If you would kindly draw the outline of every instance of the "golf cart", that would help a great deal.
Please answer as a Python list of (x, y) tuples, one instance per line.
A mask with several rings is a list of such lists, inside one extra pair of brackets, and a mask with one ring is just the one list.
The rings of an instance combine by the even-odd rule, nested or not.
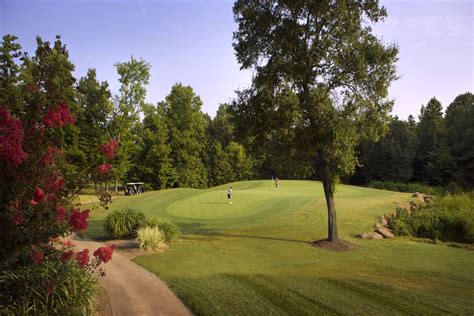
[(125, 184), (124, 189), (125, 195), (134, 195), (144, 193), (145, 191), (144, 183), (142, 182), (131, 182)]

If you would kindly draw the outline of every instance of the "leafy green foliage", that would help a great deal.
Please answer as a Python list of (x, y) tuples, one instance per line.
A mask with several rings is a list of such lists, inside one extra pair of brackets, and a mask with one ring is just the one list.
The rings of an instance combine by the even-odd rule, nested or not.
[(114, 136), (120, 144), (114, 168), (114, 174), (117, 186), (119, 179), (123, 179), (132, 166), (131, 156), (137, 149), (138, 138), (136, 133), (139, 125), (139, 113), (146, 106), (145, 102), (146, 94), (146, 86), (149, 82), (151, 65), (143, 60), (137, 60), (132, 56), (130, 61), (115, 64), (119, 76), (120, 88), (120, 95), (116, 96), (117, 104), (114, 109), (111, 123)]
[(153, 218), (152, 218), (147, 221), (147, 226), (153, 228), (158, 228), (159, 230), (162, 234), (163, 240), (165, 243), (170, 244), (179, 237), (180, 233), (180, 232), (177, 226), (173, 223), (169, 221), (163, 219)]
[(397, 235), (407, 235), (435, 240), (448, 241), (464, 243), (474, 243), (474, 196), (467, 194), (460, 194), (458, 195), (448, 195), (439, 199), (437, 203), (430, 205), (421, 208), (413, 214), (409, 214), (405, 212), (397, 212), (397, 217), (389, 219), (389, 224), (393, 229)]
[(125, 208), (127, 209), (116, 210), (107, 215), (104, 224), (104, 228), (110, 238), (118, 239), (135, 236), (138, 229), (146, 224), (146, 219), (143, 213), (130, 208)]
[(174, 165), (174, 170), (172, 182), (174, 187), (187, 187), (202, 188), (207, 186), (208, 178), (208, 174), (203, 161), (206, 144), (206, 130), (208, 123), (205, 117), (201, 111), (202, 101), (194, 92), (190, 86), (184, 86), (178, 83), (173, 86), (171, 91), (162, 105), (169, 124), (169, 141), (170, 151), (169, 156)]
[(97, 280), (86, 270), (79, 267), (75, 260), (68, 260), (64, 262), (56, 258), (49, 257), (40, 265), (36, 265), (24, 266), (11, 271), (4, 271), (0, 277), (0, 307), (3, 315), (28, 315), (32, 314), (51, 315), (86, 315), (91, 313), (94, 305), (94, 299), (98, 289)]
[(136, 239), (138, 243), (140, 249), (147, 250), (153, 250), (159, 247), (163, 243), (164, 239), (164, 235), (160, 229), (160, 228), (156, 226), (152, 227), (146, 226), (148, 227), (143, 227), (137, 230), (137, 237)]

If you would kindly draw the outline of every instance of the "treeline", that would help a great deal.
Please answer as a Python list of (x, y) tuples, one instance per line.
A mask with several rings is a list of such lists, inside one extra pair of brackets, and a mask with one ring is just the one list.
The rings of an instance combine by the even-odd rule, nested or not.
[(443, 114), (442, 105), (436, 98), (432, 98), (426, 105), (421, 107), (418, 123), (412, 115), (405, 121), (394, 117), (389, 125), (388, 133), (379, 142), (363, 142), (360, 146), (360, 154), (359, 159), (360, 165), (350, 180), (353, 184), (367, 184), (375, 180), (382, 181), (393, 181), (405, 183), (412, 182), (427, 184), (433, 186), (448, 187), (453, 191), (474, 187), (474, 94), (467, 92), (456, 97)]
[[(23, 118), (25, 104), (54, 105), (66, 102), (74, 115), (76, 123), (64, 129), (61, 135), (50, 135), (65, 138), (64, 154), (66, 161), (63, 172), (67, 179), (84, 179), (89, 183), (96, 182), (97, 173), (92, 169), (102, 157), (97, 149), (107, 140), (114, 139), (120, 144), (112, 165), (112, 183), (117, 188), (121, 183), (129, 181), (142, 181), (155, 189), (182, 187), (203, 188), (241, 180), (277, 177), (289, 179), (319, 179), (318, 170), (308, 155), (298, 158), (298, 152), (293, 150), (285, 129), (285, 117), (278, 121), (262, 121), (261, 124), (270, 124), (276, 128), (272, 134), (257, 133), (251, 137), (244, 136), (245, 123), (233, 111), (239, 98), (232, 104), (221, 104), (214, 119), (201, 111), (202, 101), (191, 87), (176, 83), (163, 101), (153, 104), (145, 102), (151, 67), (146, 61), (133, 59), (115, 64), (121, 87), (117, 95), (112, 95), (107, 82), (99, 82), (95, 70), (90, 68), (85, 76), (77, 79), (73, 77), (74, 66), (69, 57), (69, 52), (58, 36), (52, 44), (37, 37), (37, 49), (33, 56), (23, 53), (15, 36), (5, 35), (0, 47), (0, 104), (4, 104), (16, 117)], [(433, 185), (472, 188), (474, 181), (474, 115), (473, 94), (465, 93), (454, 99), (444, 115), (441, 104), (433, 97), (421, 110), (418, 123), (411, 115), (406, 122), (394, 117), (389, 125), (387, 135), (377, 142), (363, 142), (359, 148), (359, 166), (352, 177), (341, 180), (356, 184), (367, 184), (374, 180), (383, 181), (417, 182)], [(69, 183), (70, 187), (83, 187), (88, 183)], [(88, 177), (74, 176), (87, 173)]]
[[(253, 164), (243, 145), (238, 143), (234, 137), (229, 105), (221, 105), (214, 119), (201, 111), (202, 101), (192, 88), (178, 83), (174, 85), (165, 100), (152, 105), (145, 101), (151, 66), (145, 61), (132, 58), (128, 61), (115, 64), (119, 77), (120, 89), (118, 95), (112, 95), (107, 82), (98, 82), (95, 69), (89, 69), (86, 76), (77, 79), (73, 77), (74, 66), (69, 57), (69, 53), (59, 36), (52, 44), (37, 37), (37, 48), (33, 57), (22, 51), (15, 36), (5, 35), (0, 48), (0, 104), (4, 104), (15, 117), (23, 118), (26, 104), (32, 104), (56, 106), (62, 102), (67, 103), (75, 119), (75, 124), (65, 129), (62, 135), (51, 135), (51, 137), (64, 137), (66, 144), (63, 149), (67, 162), (63, 171), (68, 179), (85, 179), (74, 175), (85, 173), (90, 175), (85, 180), (91, 183), (97, 181), (92, 162), (100, 161), (99, 146), (111, 138), (116, 140), (120, 146), (112, 164), (113, 183), (116, 187), (125, 181), (143, 181), (155, 189), (182, 187), (202, 188), (251, 178)], [(83, 187), (87, 183), (69, 183), (70, 187)]]

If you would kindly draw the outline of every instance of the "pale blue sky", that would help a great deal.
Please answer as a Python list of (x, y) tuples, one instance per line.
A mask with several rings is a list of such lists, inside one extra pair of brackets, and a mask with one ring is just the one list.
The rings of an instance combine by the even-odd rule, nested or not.
[[(30, 55), (34, 53), (36, 36), (40, 35), (45, 40), (53, 41), (56, 34), (60, 34), (70, 53), (70, 58), (76, 67), (75, 78), (85, 75), (88, 68), (96, 68), (99, 80), (108, 80), (113, 93), (117, 93), (119, 85), (113, 63), (129, 60), (130, 56), (146, 59), (152, 66), (147, 101), (154, 103), (163, 99), (175, 82), (191, 85), (204, 102), (203, 110), (213, 116), (219, 103), (228, 102), (235, 96), (234, 90), (248, 86), (251, 73), (239, 71), (232, 47), (232, 32), (236, 29), (232, 12), (233, 1), (221, 0), (184, 1), (80, 0), (0, 0), (0, 34), (13, 34), (19, 37), (19, 42)], [(396, 99), (393, 113), (405, 119), (409, 114), (418, 115), (421, 104), (426, 104), (431, 97), (436, 96), (446, 108), (458, 94), (474, 90), (474, 30), (473, 26), (474, 10), (474, 1), (466, 0), (381, 0), (382, 4), (387, 8), (389, 16), (383, 24), (375, 27), (375, 31), (386, 42), (396, 42), (400, 48), (400, 60), (398, 64), (398, 72), (401, 77), (390, 89), (390, 96)]]

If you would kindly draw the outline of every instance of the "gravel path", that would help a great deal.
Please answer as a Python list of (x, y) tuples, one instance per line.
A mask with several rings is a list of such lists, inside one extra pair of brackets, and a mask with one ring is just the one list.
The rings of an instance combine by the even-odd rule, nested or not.
[[(114, 251), (112, 260), (102, 266), (106, 273), (105, 277), (99, 277), (99, 281), (105, 289), (108, 295), (113, 315), (191, 315), (190, 311), (186, 308), (176, 295), (168, 288), (166, 284), (155, 275), (136, 264), (118, 251)], [(106, 245), (101, 243), (91, 241), (73, 240), (77, 250), (88, 248), (91, 253), (96, 249)]]

